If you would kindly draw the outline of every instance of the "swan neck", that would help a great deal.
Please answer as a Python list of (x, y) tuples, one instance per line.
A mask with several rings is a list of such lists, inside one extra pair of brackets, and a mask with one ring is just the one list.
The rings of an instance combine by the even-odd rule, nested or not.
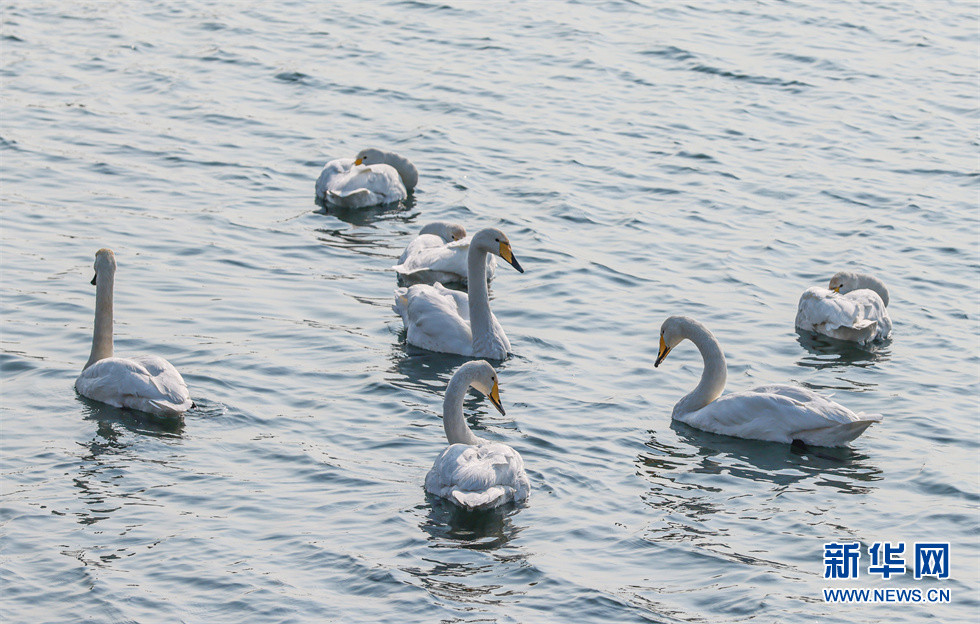
[(416, 167), (407, 159), (395, 153), (389, 152), (385, 154), (385, 163), (395, 168), (407, 190), (412, 191), (418, 183), (418, 172)]
[(113, 297), (114, 275), (113, 271), (106, 271), (97, 276), (95, 316), (93, 340), (90, 356), (85, 366), (87, 368), (99, 360), (113, 356)]
[(675, 416), (699, 410), (719, 397), (723, 392), (727, 379), (727, 365), (720, 345), (716, 338), (705, 327), (698, 325), (689, 325), (685, 336), (697, 346), (702, 357), (704, 366), (701, 378), (695, 389), (678, 402), (674, 409)]
[(463, 401), (474, 377), (466, 371), (462, 371), (453, 376), (447, 388), (444, 400), (443, 411), (443, 424), (447, 439), (450, 444), (463, 444), (474, 445), (479, 443), (480, 439), (473, 434), (465, 420), (463, 413)]
[(467, 257), (468, 271), (468, 302), (470, 314), (470, 322), (474, 347), (483, 344), (489, 344), (493, 334), (486, 273), (487, 269), (487, 252), (471, 244)]
[(881, 298), (885, 306), (887, 307), (889, 301), (889, 297), (887, 289), (881, 280), (871, 275), (861, 275), (857, 287), (869, 289), (877, 293)]

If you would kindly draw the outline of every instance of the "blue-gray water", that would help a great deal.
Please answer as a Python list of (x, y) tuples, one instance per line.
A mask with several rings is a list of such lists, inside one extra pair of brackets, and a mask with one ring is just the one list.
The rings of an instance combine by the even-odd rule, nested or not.
[[(195, 1), (87, 3), (35, 0), (2, 8), (2, 597), (4, 622), (864, 622), (973, 621), (978, 615), (980, 225), (978, 221), (977, 10), (974, 2), (716, 1), (221, 3)], [(504, 229), (527, 273), (499, 267), (492, 303), (515, 351), (499, 368), (506, 418), (475, 395), (467, 403), (470, 424), (483, 436), (511, 443), (525, 458), (533, 488), (528, 505), (499, 514), (462, 517), (425, 497), (422, 478), (445, 443), (440, 419), (443, 388), (461, 359), (406, 350), (400, 320), (390, 309), (395, 278), (388, 268), (421, 225), (436, 218)], [(816, 455), (698, 432), (670, 421), (671, 406), (696, 383), (702, 363), (689, 342), (654, 370), (659, 325), (671, 313), (698, 317), (714, 331), (727, 353), (730, 390), (783, 381), (825, 391), (855, 410), (885, 417), (846, 449)], [(198, 406), (177, 423), (156, 421), (80, 399), (72, 384), (89, 353), (93, 313), (92, 260), (100, 246), (116, 250), (116, 352), (162, 354), (181, 370)], [(894, 341), (869, 351), (801, 340), (792, 328), (798, 295), (844, 267), (874, 272), (890, 286)], [(415, 198), (397, 209), (326, 215), (312, 200), (321, 164), (368, 146), (394, 149), (413, 159), (422, 174)], [(823, 580), (823, 543), (832, 540), (921, 542), (951, 541), (950, 580), (862, 577), (850, 583)], [(823, 602), (822, 587), (944, 588), (953, 602), (939, 605), (831, 605)]]

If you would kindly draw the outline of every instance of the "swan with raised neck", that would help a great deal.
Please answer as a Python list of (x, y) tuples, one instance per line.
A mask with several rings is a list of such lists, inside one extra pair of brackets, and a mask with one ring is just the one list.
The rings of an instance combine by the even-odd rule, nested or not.
[(477, 356), (484, 354), (496, 355), (498, 359), (505, 358), (510, 349), (510, 343), (501, 329), (499, 337), (494, 327), (494, 319), (490, 307), (487, 276), (487, 254), (492, 253), (499, 255), (522, 274), (523, 269), (513, 254), (508, 238), (497, 228), (486, 228), (474, 235), (467, 258), (468, 283), (468, 301), (473, 350), (473, 354)]
[(496, 374), (492, 366), (487, 361), (479, 360), (466, 363), (459, 367), (447, 386), (443, 404), (443, 423), (446, 436), (449, 444), (460, 444), (475, 445), (487, 442), (472, 433), (463, 415), (463, 403), (468, 390), (471, 386), (488, 397), (493, 405), (501, 414), (506, 415), (500, 399)]
[[(497, 254), (520, 272), (525, 272), (514, 255), (509, 240), (498, 228), (485, 228), (473, 236), (468, 253), (467, 262), (469, 294), (449, 290), (438, 283), (432, 286), (422, 284), (396, 290), (395, 310), (402, 318), (407, 330), (407, 339), (410, 344), (433, 351), (504, 360), (510, 349), (510, 342), (491, 312), (487, 282), (487, 254)], [(464, 304), (467, 310), (468, 320), (459, 310)]]
[(880, 416), (857, 413), (806, 388), (781, 384), (773, 384), (722, 396), (727, 376), (727, 367), (719, 342), (703, 324), (689, 317), (673, 316), (664, 321), (661, 328), (659, 353), (655, 363), (656, 368), (683, 339), (690, 339), (698, 348), (705, 364), (698, 386), (674, 405), (672, 416), (676, 420), (709, 432), (743, 438), (786, 443), (800, 443), (819, 446), (841, 446), (856, 438), (873, 423), (881, 420)]
[(662, 326), (660, 338), (660, 351), (654, 367), (659, 366), (670, 351), (685, 338), (693, 342), (701, 354), (704, 364), (704, 368), (699, 382), (695, 389), (681, 399), (674, 407), (672, 414), (675, 417), (698, 410), (718, 398), (723, 393), (727, 380), (727, 364), (719, 342), (704, 324), (688, 317), (674, 316), (667, 319)]
[(166, 360), (157, 356), (115, 357), (113, 346), (113, 295), (116, 266), (115, 256), (110, 249), (99, 249), (94, 265), (95, 275), (92, 282), (96, 287), (95, 317), (92, 346), (89, 358), (75, 382), (75, 388), (82, 396), (117, 407), (134, 409), (158, 415), (169, 416), (179, 415), (193, 406), (185, 383), (178, 371)]
[(469, 387), (473, 387), (487, 396), (498, 411), (504, 414), (500, 399), (496, 373), (489, 363), (481, 360), (468, 362), (459, 367), (449, 383), (444, 401), (443, 425), (449, 445), (437, 458), (425, 479), (426, 491), (467, 509), (488, 509), (527, 498), (531, 486), (520, 454), (508, 445), (479, 438), (472, 433), (463, 416), (463, 401)]
[(100, 360), (112, 357), (114, 353), (113, 336), (113, 302), (114, 280), (116, 269), (116, 263), (114, 254), (111, 249), (103, 248), (97, 251), (94, 265), (95, 273), (91, 283), (96, 286), (96, 300), (93, 339), (89, 358), (85, 365), (83, 370)]

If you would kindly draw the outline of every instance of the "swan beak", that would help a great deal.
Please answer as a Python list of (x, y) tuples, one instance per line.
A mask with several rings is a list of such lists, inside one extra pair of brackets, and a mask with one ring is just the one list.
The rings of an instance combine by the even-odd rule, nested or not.
[(500, 244), (499, 255), (521, 273), (524, 273), (524, 269), (520, 265), (513, 253), (510, 244), (507, 242), (501, 242)]
[(91, 281), (92, 286), (97, 284), (97, 272), (93, 277)]
[(834, 292), (837, 293), (839, 293), (841, 289), (841, 286), (839, 286), (835, 288), (830, 289)]
[(499, 393), (499, 389), (498, 385), (496, 381), (494, 381), (494, 384), (489, 394), (490, 401), (494, 406), (501, 414), (505, 416), (505, 411), (501, 403)]
[(660, 338), (660, 348), (658, 356), (655, 362), (655, 368), (659, 366), (666, 357), (671, 350), (671, 348), (667, 346), (664, 340), (663, 335)]
[(363, 159), (361, 158), (357, 158), (354, 163), (355, 166), (358, 166), (362, 164), (363, 163)]

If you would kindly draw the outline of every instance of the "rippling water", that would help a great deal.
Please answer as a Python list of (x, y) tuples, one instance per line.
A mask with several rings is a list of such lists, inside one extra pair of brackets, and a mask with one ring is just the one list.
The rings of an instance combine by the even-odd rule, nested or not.
[[(287, 622), (332, 621), (656, 622), (973, 621), (978, 613), (980, 223), (978, 219), (976, 4), (963, 2), (509, 2), (260, 3), (150, 2), (72, 3), (38, 1), (4, 5), (2, 33), (2, 572), (5, 622)], [(513, 344), (514, 355), (499, 367), (506, 418), (473, 395), (466, 405), (470, 426), (521, 451), (534, 487), (528, 505), (496, 514), (463, 515), (424, 495), (423, 476), (445, 443), (440, 420), (442, 391), (461, 358), (408, 350), (392, 303), (392, 263), (420, 226), (436, 218), (504, 229), (527, 273), (499, 268), (492, 303)], [(659, 324), (679, 312), (709, 325), (726, 348), (732, 389), (785, 381), (825, 391), (857, 411), (881, 413), (885, 420), (846, 448), (816, 454), (707, 434), (670, 421), (671, 406), (695, 383), (702, 363), (689, 343), (654, 371)], [(90, 350), (94, 295), (89, 282), (94, 251), (105, 245), (117, 251), (116, 352), (161, 354), (180, 368), (199, 407), (177, 421), (154, 420), (80, 399), (71, 387)], [(824, 541), (914, 541), (951, 541), (951, 580), (861, 579), (845, 587), (950, 588), (952, 603), (939, 605), (831, 605), (822, 601)], [(846, 349), (797, 336), (792, 327), (798, 294), (851, 266), (880, 275), (890, 288), (895, 340), (873, 349)], [(323, 163), (367, 146), (394, 149), (412, 158), (422, 174), (416, 196), (398, 208), (329, 214), (313, 203), (313, 183)]]

